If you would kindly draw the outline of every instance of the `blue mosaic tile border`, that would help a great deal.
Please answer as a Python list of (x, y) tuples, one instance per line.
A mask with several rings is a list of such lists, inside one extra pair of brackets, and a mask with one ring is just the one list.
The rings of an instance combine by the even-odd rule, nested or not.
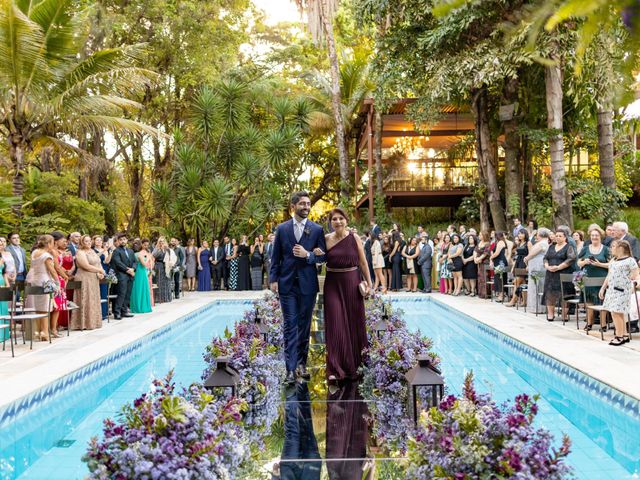
[(36, 409), (45, 401), (49, 400), (50, 397), (59, 395), (90, 377), (103, 373), (107, 368), (112, 369), (115, 364), (134, 358), (147, 346), (163, 340), (187, 322), (191, 322), (194, 318), (204, 315), (220, 305), (253, 304), (253, 300), (217, 300), (177, 319), (169, 324), (138, 339), (117, 351), (107, 355), (53, 382), (42, 388), (15, 401), (0, 409), (0, 431), (18, 418)]
[(523, 355), (544, 367), (551, 368), (563, 380), (580, 386), (609, 405), (640, 422), (640, 400), (635, 398), (556, 359), (505, 334), (459, 311), (454, 308), (431, 297), (392, 297), (393, 301), (404, 303), (423, 302), (423, 303), (432, 302), (440, 308), (454, 314), (469, 326), (476, 329), (500, 343), (507, 346), (519, 354)]

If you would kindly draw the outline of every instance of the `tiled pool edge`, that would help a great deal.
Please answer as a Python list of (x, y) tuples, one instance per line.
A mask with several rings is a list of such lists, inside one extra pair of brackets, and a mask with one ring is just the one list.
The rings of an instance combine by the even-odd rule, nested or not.
[(34, 409), (49, 396), (58, 394), (72, 387), (89, 376), (94, 375), (108, 367), (114, 362), (135, 354), (139, 350), (147, 343), (156, 341), (169, 334), (177, 328), (196, 317), (203, 314), (221, 304), (239, 304), (248, 305), (252, 304), (254, 300), (244, 299), (233, 300), (222, 299), (212, 301), (189, 312), (133, 340), (127, 344), (112, 351), (72, 371), (26, 395), (0, 406), (0, 430), (4, 428), (18, 417)]
[(529, 344), (525, 341), (517, 339), (493, 326), (487, 324), (480, 319), (459, 310), (431, 296), (390, 296), (391, 301), (406, 302), (432, 302), (447, 311), (458, 316), (469, 325), (480, 330), (487, 335), (504, 344), (521, 354), (525, 355), (547, 366), (551, 366), (562, 378), (574, 383), (578, 383), (589, 391), (627, 414), (631, 415), (640, 420), (640, 400), (581, 369), (555, 357), (552, 353), (543, 351)]

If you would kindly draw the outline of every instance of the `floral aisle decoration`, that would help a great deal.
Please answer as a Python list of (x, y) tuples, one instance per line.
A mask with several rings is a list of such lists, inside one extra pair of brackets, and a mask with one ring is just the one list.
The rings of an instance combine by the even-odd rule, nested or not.
[(87, 463), (90, 473), (88, 478), (101, 480), (114, 479), (118, 480), (148, 478), (177, 479), (224, 479), (233, 478), (233, 473), (247, 454), (249, 442), (242, 421), (242, 412), (245, 408), (244, 401), (238, 398), (218, 400), (197, 384), (177, 394), (171, 371), (165, 379), (154, 380), (152, 390), (124, 407), (119, 422), (106, 419), (102, 439), (93, 438), (83, 459)]
[(572, 281), (575, 288), (577, 294), (578, 294), (583, 290), (584, 286), (584, 280), (587, 274), (587, 272), (583, 269), (574, 272), (572, 277)]
[[(280, 387), (284, 366), (282, 360), (282, 316), (276, 295), (267, 295), (246, 312), (242, 320), (236, 323), (233, 333), (227, 330), (223, 338), (214, 338), (203, 355), (208, 364), (203, 375), (204, 380), (215, 366), (215, 357), (230, 356), (230, 364), (240, 372), (240, 382), (237, 397), (207, 392), (201, 384), (194, 384), (177, 394), (170, 373), (165, 380), (155, 380), (151, 392), (124, 406), (118, 420), (105, 419), (102, 439), (93, 438), (83, 459), (87, 463), (92, 480), (104, 479), (129, 480), (147, 478), (178, 479), (229, 479), (240, 478), (243, 461), (250, 457), (262, 444), (278, 414)], [(256, 312), (269, 328), (268, 342), (262, 339), (255, 321)]]
[[(429, 355), (434, 365), (438, 365), (439, 359), (431, 350), (432, 344), (431, 340), (418, 334), (409, 332), (400, 310), (394, 310), (391, 304), (374, 295), (366, 304), (366, 324), (369, 342), (369, 347), (365, 353), (365, 358), (361, 371), (363, 377), (360, 389), (364, 399), (371, 401), (369, 409), (373, 419), (374, 436), (379, 444), (384, 444), (387, 449), (402, 452), (406, 451), (408, 435), (414, 428), (409, 411), (409, 389), (404, 375), (416, 364), (418, 355)], [(377, 326), (383, 318), (387, 323), (387, 329), (382, 335), (378, 335)]]
[(422, 414), (417, 432), (409, 442), (407, 478), (426, 480), (448, 478), (458, 480), (469, 480), (481, 478), (508, 478), (534, 480), (558, 480), (571, 477), (572, 470), (564, 461), (570, 452), (570, 439), (565, 436), (559, 449), (552, 447), (553, 437), (547, 430), (533, 428), (533, 422), (538, 411), (536, 399), (524, 394), (517, 396), (513, 402), (498, 407), (489, 396), (475, 392), (472, 373), (465, 380), (463, 393), (460, 397), (448, 396), (439, 405)]

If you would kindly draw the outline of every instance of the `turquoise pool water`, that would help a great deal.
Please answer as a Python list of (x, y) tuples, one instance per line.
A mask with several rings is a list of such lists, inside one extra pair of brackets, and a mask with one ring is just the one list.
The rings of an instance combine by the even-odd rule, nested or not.
[[(100, 433), (103, 418), (115, 416), (122, 404), (129, 402), (147, 390), (153, 378), (163, 375), (173, 367), (177, 383), (187, 384), (198, 380), (204, 367), (202, 356), (205, 346), (213, 336), (219, 335), (248, 309), (250, 302), (233, 301), (215, 303), (140, 341), (83, 372), (38, 396), (34, 396), (18, 410), (0, 412), (0, 479), (81, 479), (88, 472), (80, 459), (90, 438)], [(407, 322), (412, 329), (419, 329), (434, 340), (434, 350), (440, 354), (448, 389), (457, 394), (468, 369), (474, 369), (478, 390), (492, 392), (498, 401), (511, 399), (520, 392), (541, 393), (539, 424), (551, 430), (559, 438), (563, 432), (571, 436), (574, 446), (570, 460), (579, 479), (616, 479), (633, 478), (632, 473), (640, 469), (640, 415), (612, 407), (612, 403), (593, 393), (592, 380), (584, 377), (562, 373), (548, 357), (532, 355), (526, 348), (508, 341), (474, 321), (425, 298), (418, 301), (401, 300), (394, 303), (405, 311)]]

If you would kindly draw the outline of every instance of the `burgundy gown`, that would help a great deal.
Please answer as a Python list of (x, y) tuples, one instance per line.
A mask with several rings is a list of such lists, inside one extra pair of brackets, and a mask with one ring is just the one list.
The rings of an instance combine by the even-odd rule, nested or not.
[[(337, 380), (348, 379), (354, 379), (358, 377), (357, 371), (362, 361), (362, 350), (368, 345), (365, 324), (365, 314), (364, 301), (359, 291), (358, 286), (361, 280), (359, 268), (350, 271), (342, 272), (327, 271), (324, 287), (324, 299), (325, 333), (327, 353), (327, 364), (326, 373), (327, 377), (334, 376)], [(327, 253), (327, 268), (346, 269), (359, 266), (358, 246), (353, 234), (349, 234), (330, 249)]]

